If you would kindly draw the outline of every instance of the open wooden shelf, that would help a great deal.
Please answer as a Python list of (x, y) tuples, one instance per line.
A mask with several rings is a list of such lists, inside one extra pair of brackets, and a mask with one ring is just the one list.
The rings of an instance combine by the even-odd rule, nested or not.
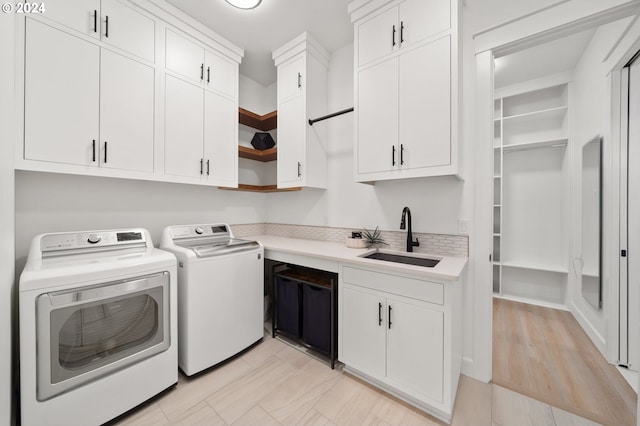
[(252, 148), (243, 146), (239, 146), (239, 157), (252, 160), (264, 162), (268, 162), (277, 160), (277, 147), (272, 148), (260, 151)]
[(239, 108), (239, 123), (262, 131), (266, 132), (277, 128), (277, 111), (273, 111), (267, 114), (263, 115), (259, 115), (257, 114), (242, 108)]
[(238, 188), (224, 187), (218, 187), (218, 189), (225, 190), (229, 190), (251, 192), (259, 192), (266, 193), (279, 192), (300, 191), (302, 187), (284, 188), (277, 188), (277, 185), (266, 185), (262, 186), (258, 185), (238, 184)]

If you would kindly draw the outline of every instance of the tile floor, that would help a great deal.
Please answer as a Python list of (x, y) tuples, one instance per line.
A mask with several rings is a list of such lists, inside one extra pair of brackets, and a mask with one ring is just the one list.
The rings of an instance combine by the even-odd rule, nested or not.
[[(338, 368), (332, 370), (325, 364), (279, 340), (266, 335), (262, 342), (237, 358), (217, 368), (190, 379), (181, 374), (177, 387), (116, 420), (116, 425), (433, 425), (442, 425), (443, 423), (345, 374)], [(480, 426), (542, 425), (557, 426), (584, 426), (597, 424), (495, 385), (482, 383), (462, 375), (460, 382), (452, 424)]]

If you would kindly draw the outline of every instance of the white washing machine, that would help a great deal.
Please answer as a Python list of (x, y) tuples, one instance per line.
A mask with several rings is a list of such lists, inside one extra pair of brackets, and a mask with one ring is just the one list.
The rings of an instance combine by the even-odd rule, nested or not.
[(176, 259), (172, 254), (154, 248), (148, 231), (141, 229), (44, 234), (34, 237), (19, 286), (21, 415), (22, 425), (97, 425), (112, 419), (177, 383), (177, 282)]
[(189, 376), (215, 365), (235, 355), (263, 338), (264, 249), (258, 242), (235, 239), (227, 224), (171, 226), (164, 229), (161, 248), (173, 252), (178, 259), (179, 367)]

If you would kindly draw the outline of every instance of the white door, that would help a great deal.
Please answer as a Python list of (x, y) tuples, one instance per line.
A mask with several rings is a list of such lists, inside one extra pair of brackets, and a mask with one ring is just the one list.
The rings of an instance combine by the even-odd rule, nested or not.
[(401, 154), (401, 167), (410, 169), (446, 165), (451, 164), (451, 112), (450, 35), (400, 55), (399, 102), (399, 138)]
[(237, 187), (238, 144), (237, 131), (237, 110), (234, 102), (219, 95), (205, 91), (204, 151), (205, 165), (205, 172), (209, 183), (220, 186)]
[(398, 61), (396, 57), (381, 64), (369, 68), (358, 73), (358, 106), (356, 110), (358, 117), (358, 167), (357, 173), (362, 174), (393, 170), (397, 168), (399, 163), (398, 143)]
[(362, 66), (377, 59), (381, 58), (399, 47), (400, 33), (398, 25), (398, 9), (394, 7), (374, 17), (358, 26), (357, 30), (358, 34), (358, 66)]
[(279, 66), (277, 72), (277, 99), (278, 103), (282, 102), (292, 97), (303, 94), (304, 86), (306, 79), (303, 71), (304, 67), (304, 58), (300, 56), (289, 62)]
[(448, 30), (451, 26), (450, 0), (406, 0), (399, 5), (400, 37), (401, 47), (405, 47), (439, 33)]
[(284, 188), (300, 186), (303, 180), (303, 174), (305, 173), (303, 160), (305, 136), (304, 96), (300, 95), (280, 104), (278, 108), (278, 116), (277, 143), (278, 151), (277, 172), (278, 188)]
[(203, 82), (205, 77), (204, 62), (204, 50), (201, 46), (170, 30), (166, 30), (166, 68), (196, 82)]
[(204, 89), (171, 76), (166, 75), (165, 104), (165, 173), (172, 175), (196, 178), (200, 178), (204, 171), (203, 145), (204, 135)]
[(103, 41), (153, 63), (154, 57), (155, 24), (153, 20), (135, 11), (116, 0), (102, 0), (101, 17), (101, 37)]
[(443, 402), (443, 385), (444, 315), (442, 311), (432, 309), (424, 302), (394, 296), (387, 298), (387, 378), (401, 387), (422, 395), (438, 402)]
[(137, 171), (152, 172), (154, 161), (154, 78), (155, 73), (153, 68), (102, 48), (101, 57), (100, 138), (101, 144), (101, 167)]
[(90, 35), (96, 38), (100, 38), (100, 0), (68, 0), (62, 1), (47, 2), (44, 3), (45, 11), (42, 16), (66, 26), (82, 33)]
[(353, 286), (344, 285), (342, 293), (342, 311), (338, 314), (342, 316), (341, 342), (342, 346), (342, 362), (371, 375), (381, 378), (385, 376), (385, 359), (386, 307), (384, 297), (373, 292), (365, 291)]
[(204, 79), (206, 87), (234, 98), (237, 98), (238, 94), (237, 76), (238, 74), (238, 65), (219, 56), (209, 51), (205, 51), (205, 60)]
[(630, 68), (629, 85), (628, 156), (628, 269), (628, 365), (631, 370), (638, 371), (638, 364), (640, 355), (638, 337), (638, 331), (640, 327), (640, 188), (640, 61), (636, 60)]
[(97, 159), (93, 155), (94, 143), (97, 149), (99, 133), (99, 47), (63, 32), (26, 18), (25, 98), (25, 159), (82, 165), (98, 165)]

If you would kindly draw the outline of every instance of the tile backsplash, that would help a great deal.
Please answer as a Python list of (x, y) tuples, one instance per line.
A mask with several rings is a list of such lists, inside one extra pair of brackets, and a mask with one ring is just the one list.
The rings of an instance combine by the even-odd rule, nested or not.
[[(343, 243), (346, 237), (350, 237), (352, 231), (359, 231), (361, 229), (299, 225), (262, 223), (248, 224), (232, 225), (232, 230), (235, 236), (239, 238), (252, 235), (271, 235)], [(458, 256), (468, 256), (469, 236), (459, 235), (422, 233), (414, 232), (413, 237), (419, 240), (420, 246), (414, 247), (414, 251), (420, 253), (427, 253), (439, 255)], [(406, 231), (382, 231), (382, 237), (389, 244), (388, 249), (404, 251), (406, 247)]]

